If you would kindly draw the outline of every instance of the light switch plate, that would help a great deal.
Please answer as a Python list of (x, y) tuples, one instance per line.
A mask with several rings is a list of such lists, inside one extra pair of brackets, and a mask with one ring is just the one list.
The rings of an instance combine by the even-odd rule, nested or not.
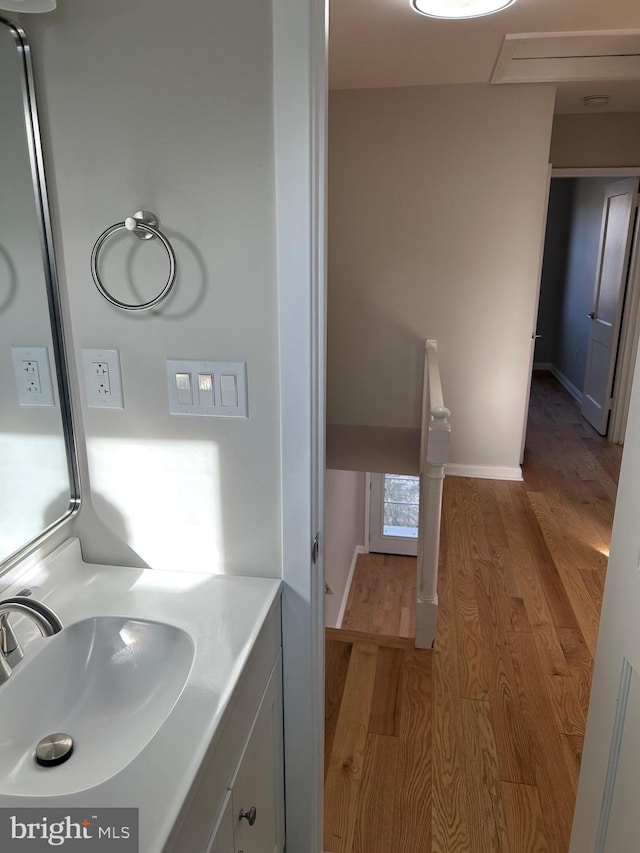
[[(220, 362), (183, 359), (172, 359), (167, 361), (167, 374), (169, 401), (169, 409), (172, 414), (218, 417), (248, 417), (247, 380), (246, 362)], [(192, 402), (188, 404), (186, 395), (179, 393), (184, 383), (184, 374), (189, 374)]]
[(119, 351), (115, 349), (83, 349), (82, 354), (87, 400), (87, 406), (95, 408), (124, 408), (122, 384), (120, 368)]
[(31, 406), (54, 406), (54, 401), (50, 365), (47, 347), (11, 347), (12, 361), (16, 383), (19, 404)]

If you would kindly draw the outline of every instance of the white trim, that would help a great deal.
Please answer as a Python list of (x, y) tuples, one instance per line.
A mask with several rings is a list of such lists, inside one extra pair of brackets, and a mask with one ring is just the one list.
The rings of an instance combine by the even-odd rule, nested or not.
[[(273, 0), (274, 137), (276, 204), (276, 251), (278, 286), (278, 319), (280, 354), (280, 416), (282, 483), (282, 545), (283, 587), (282, 614), (286, 833), (286, 848), (297, 853), (318, 853), (323, 849), (324, 595), (322, 525), (324, 458), (324, 403), (326, 244), (326, 69), (327, 5), (325, 0)], [(312, 564), (312, 541), (318, 531), (320, 547), (317, 564)]]
[(624, 657), (616, 705), (616, 710), (611, 739), (609, 757), (602, 798), (595, 848), (596, 853), (604, 853), (609, 820), (613, 803), (614, 788), (619, 764), (622, 742), (628, 707), (633, 669), (626, 657)]
[(454, 463), (447, 463), (445, 470), (445, 474), (451, 476), (498, 480), (515, 481), (523, 481), (522, 470), (520, 466), (491, 466), (469, 465)]
[(541, 215), (539, 237), (539, 247), (535, 299), (533, 307), (528, 372), (525, 378), (526, 384), (525, 388), (524, 407), (522, 413), (522, 420), (521, 441), (519, 457), (520, 465), (524, 459), (528, 423), (532, 377), (532, 372), (535, 354), (537, 336), (537, 329), (542, 281), (543, 262), (546, 243), (546, 234), (549, 212), (551, 184), (552, 165), (548, 162)]
[(618, 372), (613, 391), (613, 403), (607, 439), (618, 444), (624, 444), (628, 413), (640, 335), (640, 217), (638, 217), (635, 226), (625, 305), (623, 315), (618, 357), (619, 361)]
[(359, 545), (355, 547), (355, 548), (347, 579), (346, 584), (337, 618), (335, 628), (341, 628), (350, 590), (352, 583), (357, 561), (359, 555), (368, 553), (367, 549), (363, 546)]
[(632, 167), (564, 167), (552, 168), (551, 174), (551, 178), (597, 177), (627, 177), (640, 176), (640, 167), (634, 166)]
[(551, 364), (550, 371), (554, 376), (580, 405), (583, 401), (583, 394), (556, 366)]
[(367, 472), (365, 475), (365, 489), (364, 512), (364, 549), (363, 553), (369, 553), (370, 529), (371, 488), (371, 473)]

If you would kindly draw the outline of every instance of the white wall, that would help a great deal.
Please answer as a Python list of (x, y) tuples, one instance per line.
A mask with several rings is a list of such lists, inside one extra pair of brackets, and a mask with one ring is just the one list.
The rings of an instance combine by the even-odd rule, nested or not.
[(554, 167), (617, 167), (640, 166), (640, 113), (613, 113), (592, 115), (559, 115), (554, 118), (550, 158)]
[[(76, 368), (82, 347), (112, 347), (120, 349), (126, 409), (104, 411), (78, 406), (86, 441), (89, 483), (83, 484), (99, 519), (114, 535), (104, 536), (86, 511), (78, 527), (86, 559), (105, 561), (118, 558), (120, 539), (151, 567), (281, 575), (281, 542), (277, 304), (275, 268), (272, 35), (271, 5), (239, 0), (212, 3), (189, 0), (178, 7), (167, 0), (97, 0), (65, 0), (53, 14), (29, 18), (28, 28), (34, 47), (63, 283), (67, 290)], [(155, 212), (177, 252), (178, 268), (175, 296), (152, 314), (127, 314), (109, 306), (92, 285), (88, 260), (98, 234), (141, 207)], [(250, 417), (245, 420), (176, 417), (168, 414), (165, 362), (168, 357), (247, 361)], [(134, 295), (123, 283), (131, 270), (142, 297), (165, 280), (167, 265), (158, 245), (114, 242), (115, 251), (105, 256), (104, 275), (115, 292), (132, 300)]]
[(415, 427), (419, 420), (423, 339), (437, 337), (446, 403), (453, 412), (451, 462), (468, 465), (517, 467), (519, 463), (544, 218), (549, 147), (555, 87), (543, 85), (510, 86), (464, 85), (332, 92), (330, 102), (329, 145), (328, 423)]
[(364, 549), (365, 523), (365, 474), (361, 472), (332, 470), (327, 469), (325, 476), (325, 508), (324, 553), (325, 580), (334, 594), (325, 596), (325, 625), (332, 627), (339, 627), (339, 618), (343, 601), (348, 592), (347, 587), (351, 567), (355, 559), (358, 546)]

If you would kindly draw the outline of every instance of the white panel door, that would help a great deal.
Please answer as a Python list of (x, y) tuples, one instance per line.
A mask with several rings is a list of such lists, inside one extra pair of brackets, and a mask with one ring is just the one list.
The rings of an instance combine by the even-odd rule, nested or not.
[(632, 853), (640, 849), (640, 810), (638, 806), (640, 791), (640, 522), (640, 373), (637, 362), (614, 523), (585, 743), (571, 843), (570, 853)]
[(582, 415), (604, 436), (607, 432), (625, 288), (627, 278), (638, 188), (638, 178), (629, 178), (607, 186), (604, 201), (593, 311), (589, 316), (591, 320), (583, 394)]

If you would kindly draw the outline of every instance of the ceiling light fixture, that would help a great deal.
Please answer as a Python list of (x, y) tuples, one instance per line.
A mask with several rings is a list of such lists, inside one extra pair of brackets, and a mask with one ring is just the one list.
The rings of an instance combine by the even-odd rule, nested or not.
[(57, 4), (57, 0), (0, 0), (0, 10), (23, 13), (45, 13), (54, 10)]
[(601, 95), (592, 95), (583, 97), (583, 103), (585, 108), (599, 108), (608, 106), (611, 100), (611, 96), (606, 94)]
[(430, 17), (448, 19), (459, 19), (479, 17), (495, 13), (504, 9), (513, 4), (517, 0), (411, 0), (411, 5), (418, 13)]

